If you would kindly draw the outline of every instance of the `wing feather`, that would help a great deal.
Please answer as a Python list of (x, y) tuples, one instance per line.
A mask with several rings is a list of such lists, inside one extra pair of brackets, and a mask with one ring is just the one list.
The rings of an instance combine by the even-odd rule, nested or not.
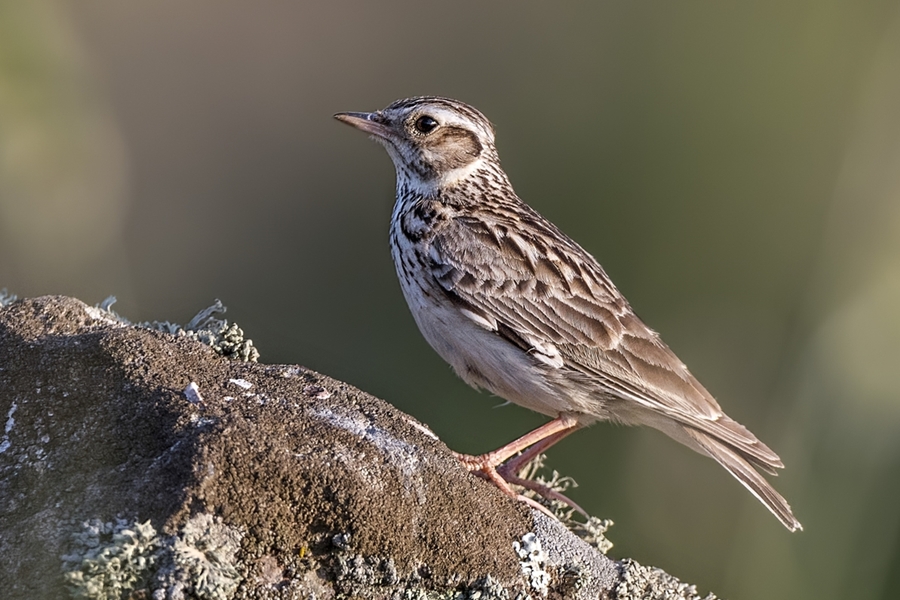
[(430, 253), (432, 273), (443, 289), (479, 315), (487, 315), (518, 344), (526, 342), (536, 348), (555, 344), (563, 366), (594, 382), (600, 391), (617, 398), (631, 400), (649, 410), (706, 433), (732, 446), (746, 459), (768, 471), (781, 466), (778, 456), (737, 423), (725, 417), (716, 401), (669, 348), (637, 316), (597, 262), (586, 251), (534, 211), (528, 208), (525, 217), (499, 212), (453, 219), (434, 235)]

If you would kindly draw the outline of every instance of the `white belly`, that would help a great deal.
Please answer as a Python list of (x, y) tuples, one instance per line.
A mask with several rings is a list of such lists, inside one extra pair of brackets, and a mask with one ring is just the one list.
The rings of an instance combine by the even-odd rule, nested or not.
[(421, 333), (436, 352), (451, 365), (459, 376), (473, 387), (485, 389), (505, 399), (535, 411), (554, 417), (574, 409), (570, 396), (551, 382), (558, 378), (548, 377), (548, 367), (533, 358), (519, 348), (464, 314), (434, 285), (429, 285), (431, 275), (424, 272), (417, 274), (428, 292), (424, 292), (415, 284), (407, 285), (398, 268), (403, 293)]

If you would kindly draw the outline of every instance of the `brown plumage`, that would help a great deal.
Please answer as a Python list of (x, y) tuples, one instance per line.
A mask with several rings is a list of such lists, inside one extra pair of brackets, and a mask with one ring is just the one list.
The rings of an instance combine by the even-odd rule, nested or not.
[[(514, 474), (519, 465), (574, 430), (599, 420), (654, 427), (698, 452), (712, 457), (730, 472), (791, 531), (802, 528), (787, 503), (755, 469), (771, 473), (784, 466), (777, 455), (741, 425), (726, 416), (715, 400), (657, 335), (638, 318), (596, 260), (569, 237), (518, 198), (501, 167), (494, 144), (494, 129), (481, 113), (464, 103), (439, 97), (418, 97), (398, 101), (374, 113), (340, 113), (335, 117), (370, 134), (388, 150), (397, 171), (397, 197), (391, 220), (391, 250), (404, 294), (423, 336), (466, 382), (555, 419), (503, 448), (479, 457), (459, 456), (468, 469), (480, 471), (510, 493), (506, 481), (523, 484)], [(508, 460), (522, 450), (522, 457)]]

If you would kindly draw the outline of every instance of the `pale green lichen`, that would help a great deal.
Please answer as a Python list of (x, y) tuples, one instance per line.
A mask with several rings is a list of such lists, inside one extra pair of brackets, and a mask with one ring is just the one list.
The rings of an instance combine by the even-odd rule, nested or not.
[[(468, 590), (457, 595), (458, 600), (511, 600), (508, 590), (504, 588), (501, 583), (489, 575), (475, 581)], [(519, 600), (520, 596), (515, 599)]]
[[(513, 595), (497, 580), (489, 575), (482, 577), (470, 582), (457, 581), (450, 590), (429, 590), (421, 585), (421, 574), (416, 570), (402, 581), (392, 558), (367, 557), (350, 553), (349, 536), (345, 534), (339, 534), (332, 537), (332, 545), (338, 550), (332, 572), (338, 598), (381, 598), (386, 597), (384, 590), (390, 589), (393, 597), (399, 600), (530, 600), (530, 596), (523, 592)], [(400, 591), (396, 589), (404, 585)]]
[(565, 526), (579, 537), (603, 554), (605, 554), (613, 547), (613, 543), (605, 537), (607, 531), (614, 523), (611, 519), (601, 519), (597, 517), (591, 516), (585, 521), (577, 520), (572, 513), (567, 520), (563, 521)]
[[(548, 508), (565, 527), (602, 553), (605, 554), (613, 547), (613, 543), (605, 537), (607, 530), (614, 524), (612, 520), (581, 514), (573, 507), (558, 500), (545, 497), (531, 490), (524, 490), (523, 494)], [(521, 478), (533, 481), (554, 491), (564, 495), (567, 490), (577, 487), (577, 483), (572, 477), (562, 476), (555, 470), (548, 476), (544, 475), (546, 455), (541, 454), (522, 468), (518, 474)]]
[(4, 307), (16, 301), (17, 300), (17, 296), (8, 292), (6, 288), (2, 288), (0, 291), (0, 308)]
[(88, 521), (73, 535), (71, 551), (62, 557), (65, 582), (72, 598), (95, 600), (112, 600), (156, 593), (167, 599), (227, 600), (234, 595), (243, 577), (237, 567), (236, 556), (240, 548), (241, 533), (208, 514), (197, 514), (185, 523), (177, 536), (159, 536), (149, 521), (140, 523), (119, 519), (114, 522)]
[(79, 531), (73, 534), (71, 552), (62, 557), (65, 582), (72, 597), (94, 600), (110, 600), (125, 597), (126, 592), (145, 588), (159, 559), (160, 543), (156, 532), (150, 522), (138, 523), (118, 519), (114, 522), (102, 522), (95, 519), (84, 523)]
[[(615, 590), (615, 597), (619, 600), (701, 600), (696, 589), (694, 585), (684, 583), (660, 569), (652, 567), (646, 567), (630, 559), (625, 559), (620, 562), (620, 569), (621, 579)], [(717, 600), (716, 596), (711, 593), (705, 596), (702, 600)]]
[[(447, 591), (441, 591), (429, 590), (414, 584), (409, 585), (394, 596), (401, 600), (530, 600), (530, 596), (521, 592), (513, 596), (500, 582), (488, 575), (458, 589)], [(359, 587), (349, 588), (353, 591), (338, 594), (338, 598), (381, 598), (385, 595), (377, 592), (378, 585), (363, 585)]]
[(116, 300), (115, 296), (110, 296), (95, 307), (104, 311), (111, 317), (124, 323), (164, 332), (181, 337), (190, 338), (210, 346), (219, 354), (228, 358), (249, 362), (256, 362), (260, 355), (250, 339), (245, 338), (243, 330), (234, 323), (230, 324), (224, 319), (217, 318), (216, 314), (224, 314), (227, 310), (220, 300), (216, 299), (214, 304), (200, 311), (184, 326), (166, 321), (157, 321), (132, 323), (111, 309)]
[(226, 600), (232, 597), (244, 577), (237, 568), (236, 558), (243, 535), (235, 529), (227, 526), (209, 514), (201, 513), (189, 519), (171, 545), (171, 560), (156, 578), (167, 590), (167, 597), (187, 597), (202, 600)]
[(478, 580), (468, 588), (462, 591), (441, 592), (426, 590), (419, 588), (407, 588), (398, 596), (402, 600), (528, 600), (528, 596), (521, 594), (513, 598), (510, 597), (509, 593), (504, 587), (489, 576)]

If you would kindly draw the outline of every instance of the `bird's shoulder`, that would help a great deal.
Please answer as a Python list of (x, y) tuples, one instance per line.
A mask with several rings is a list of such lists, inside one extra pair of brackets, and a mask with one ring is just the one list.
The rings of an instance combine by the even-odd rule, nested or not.
[(432, 273), (443, 288), (487, 315), (495, 315), (512, 327), (546, 336), (549, 341), (609, 346), (630, 327), (642, 332), (646, 327), (633, 314), (631, 308), (600, 265), (591, 255), (544, 217), (520, 201), (491, 203), (459, 210), (437, 228), (431, 241), (428, 256)]

